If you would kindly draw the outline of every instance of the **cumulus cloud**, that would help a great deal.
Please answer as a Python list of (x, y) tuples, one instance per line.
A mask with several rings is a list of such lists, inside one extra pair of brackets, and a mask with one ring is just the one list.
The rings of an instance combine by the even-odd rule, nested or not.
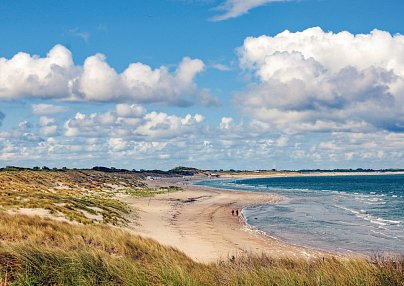
[(192, 134), (198, 131), (200, 125), (204, 119), (203, 115), (198, 114), (192, 115), (188, 114), (184, 117), (180, 117), (173, 115), (168, 115), (164, 113), (151, 112), (151, 113), (145, 115), (144, 123), (136, 129), (136, 133), (147, 136), (153, 138), (172, 138), (185, 135), (183, 134)]
[(287, 132), (328, 131), (342, 131), (383, 129), (393, 131), (404, 131), (404, 35), (392, 35), (386, 32), (375, 30), (368, 34), (354, 35), (348, 32), (333, 33), (324, 31), (317, 27), (294, 33), (285, 31), (273, 37), (267, 36), (245, 38), (244, 44), (238, 51), (242, 68), (253, 73), (256, 79), (248, 88), (237, 96), (237, 101), (243, 104), (243, 110), (256, 120), (268, 128), (283, 130)]
[(134, 104), (131, 105), (127, 104), (117, 104), (116, 107), (116, 112), (118, 116), (126, 118), (130, 117), (134, 117), (136, 118), (141, 117), (143, 116), (145, 112), (145, 108), (143, 106)]
[(58, 128), (56, 121), (54, 118), (51, 118), (46, 116), (42, 116), (39, 118), (40, 130), (40, 134), (44, 136), (53, 136), (57, 134)]
[(214, 21), (220, 21), (238, 17), (244, 14), (248, 13), (248, 11), (252, 9), (269, 3), (276, 2), (284, 2), (290, 0), (226, 0), (223, 4), (215, 8), (215, 10), (223, 11), (223, 14), (216, 16), (211, 19)]
[(172, 115), (160, 112), (146, 112), (140, 117), (136, 114), (118, 113), (119, 108), (116, 106), (109, 111), (93, 113), (78, 113), (64, 123), (61, 118), (45, 116), (38, 117), (38, 125), (23, 121), (9, 131), (0, 131), (0, 162), (10, 164), (35, 166), (39, 160), (49, 166), (69, 166), (80, 167), (101, 164), (126, 168), (157, 168), (172, 168), (173, 166), (186, 164), (204, 168), (236, 168), (245, 169), (292, 168), (381, 167), (398, 167), (404, 158), (404, 133), (392, 132), (381, 130), (369, 133), (361, 132), (303, 133), (286, 135), (281, 132), (269, 132), (257, 123), (241, 122), (225, 116), (214, 125), (206, 123), (204, 117), (198, 114)]
[(111, 138), (108, 140), (108, 144), (110, 148), (114, 151), (121, 151), (125, 150), (127, 146), (127, 142), (122, 138)]
[(138, 103), (159, 103), (177, 105), (190, 105), (196, 103), (201, 103), (200, 96), (206, 102), (207, 91), (198, 89), (194, 78), (205, 69), (205, 64), (199, 59), (192, 59), (185, 56), (174, 71), (170, 71), (168, 67), (164, 66), (154, 69), (142, 63), (131, 63), (121, 74), (114, 70), (106, 61), (106, 57), (100, 53), (85, 59), (83, 66), (77, 65), (73, 62), (72, 53), (62, 45), (55, 45), (44, 58), (38, 56), (20, 52), (10, 59), (0, 58), (0, 99), (15, 99), (25, 97), (86, 101), (104, 102), (109, 101), (128, 101)]
[(66, 97), (69, 93), (76, 77), (79, 73), (79, 68), (73, 64), (72, 55), (70, 51), (61, 45), (57, 45), (49, 51), (46, 57), (42, 58), (36, 55), (32, 56), (22, 52), (18, 53), (10, 59), (0, 58), (0, 99), (13, 99), (21, 97), (59, 98)]
[[(170, 138), (179, 138), (186, 135), (189, 136), (202, 132), (202, 123), (204, 120), (204, 116), (197, 114), (194, 115), (188, 114), (183, 117), (173, 115), (169, 115), (163, 112), (154, 112), (146, 113), (144, 109), (135, 105), (130, 105), (118, 104), (113, 112), (84, 114), (79, 112), (72, 118), (66, 121), (64, 125), (65, 131), (65, 136), (72, 137), (101, 137), (124, 138), (132, 140), (142, 140)], [(110, 145), (117, 142), (116, 140), (112, 140)], [(47, 119), (41, 121), (48, 123)], [(114, 144), (116, 145), (123, 146), (122, 144)]]

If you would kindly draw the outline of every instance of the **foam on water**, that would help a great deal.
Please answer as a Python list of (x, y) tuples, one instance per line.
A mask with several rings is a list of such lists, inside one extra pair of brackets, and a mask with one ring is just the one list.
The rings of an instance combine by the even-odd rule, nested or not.
[(242, 212), (246, 220), (253, 228), (290, 243), (337, 251), (357, 251), (367, 253), (383, 252), (404, 254), (404, 175), (378, 175), (376, 176), (341, 176), (319, 177), (290, 177), (240, 180), (214, 180), (197, 183), (221, 188), (243, 190), (257, 192), (266, 192), (275, 193), (286, 198), (281, 203), (269, 205), (260, 205), (247, 208)]

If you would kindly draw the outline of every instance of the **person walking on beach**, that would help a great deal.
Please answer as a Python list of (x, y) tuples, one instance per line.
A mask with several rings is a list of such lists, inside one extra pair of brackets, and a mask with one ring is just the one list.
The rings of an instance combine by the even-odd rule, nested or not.
[(236, 211), (236, 216), (240, 215), (239, 214), (238, 208)]
[(234, 215), (234, 210), (231, 211), (232, 215), (233, 217)]

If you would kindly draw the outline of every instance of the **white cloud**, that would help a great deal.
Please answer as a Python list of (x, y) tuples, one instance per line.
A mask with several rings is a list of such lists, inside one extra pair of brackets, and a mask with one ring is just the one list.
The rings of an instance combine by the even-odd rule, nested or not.
[(226, 0), (222, 5), (218, 6), (215, 10), (219, 10), (224, 12), (224, 14), (213, 17), (212, 20), (216, 21), (220, 21), (232, 18), (235, 18), (247, 13), (252, 9), (269, 3), (276, 2), (284, 2), (290, 0)]
[[(191, 164), (197, 167), (214, 168), (238, 168), (242, 169), (271, 168), (275, 165), (279, 168), (296, 168), (377, 167), (399, 167), (404, 158), (404, 133), (378, 131), (370, 133), (340, 132), (285, 135), (280, 132), (270, 132), (261, 125), (235, 122), (228, 117), (218, 122), (216, 127), (207, 125), (203, 116), (197, 114), (180, 116), (157, 112), (146, 113), (140, 118), (119, 116), (115, 108), (103, 113), (78, 113), (65, 124), (65, 134), (60, 131), (62, 125), (61, 118), (52, 118), (44, 116), (38, 118), (39, 124), (31, 124), (25, 120), (9, 131), (0, 132), (0, 163), (35, 166), (40, 159), (43, 165), (58, 166), (64, 165), (79, 167), (101, 164), (132, 169), (149, 168), (170, 168), (177, 165)], [(128, 125), (128, 120), (137, 120), (136, 124)]]
[(215, 63), (210, 65), (212, 66), (211, 67), (217, 70), (225, 72), (226, 71), (231, 71), (231, 68), (228, 66), (224, 64), (219, 63)]
[(116, 118), (113, 114), (109, 113), (97, 114), (99, 113), (85, 114), (77, 112), (74, 117), (68, 120), (64, 124), (65, 132), (65, 136), (72, 137), (82, 136), (85, 137), (96, 137), (105, 136), (115, 129), (113, 129)]
[(44, 98), (59, 98), (66, 97), (79, 72), (79, 68), (74, 66), (71, 53), (68, 49), (60, 45), (56, 45), (49, 52), (46, 57), (42, 58), (36, 56), (32, 56), (26, 53), (20, 52), (10, 59), (0, 58), (0, 99), (13, 99), (26, 96)]
[(223, 129), (230, 129), (231, 126), (233, 122), (233, 118), (229, 117), (222, 117), (220, 124), (220, 128)]
[(41, 116), (39, 119), (40, 126), (46, 126), (51, 125), (55, 123), (55, 119), (54, 118), (50, 118), (46, 116)]
[(45, 116), (41, 116), (39, 119), (40, 130), (40, 134), (44, 136), (54, 136), (58, 134), (58, 126), (55, 119)]
[(60, 106), (49, 104), (33, 104), (32, 106), (32, 110), (33, 114), (38, 115), (50, 115), (55, 114), (68, 112), (69, 108), (64, 106)]
[(58, 130), (58, 126), (56, 125), (48, 125), (40, 128), (40, 134), (44, 136), (53, 136), (57, 134)]
[(186, 134), (189, 135), (198, 132), (199, 128), (198, 128), (204, 119), (202, 115), (198, 114), (192, 115), (188, 114), (184, 117), (180, 117), (173, 115), (168, 115), (164, 113), (151, 112), (151, 113), (145, 115), (144, 119), (144, 123), (136, 129), (136, 133), (153, 138), (172, 138), (181, 136)]
[(105, 56), (99, 54), (94, 56), (87, 58), (83, 67), (83, 72), (79, 80), (80, 91), (86, 100), (95, 101), (111, 101), (128, 100), (143, 103), (157, 102), (178, 105), (186, 105), (193, 104), (198, 91), (194, 82), (195, 76), (204, 70), (204, 64), (201, 60), (197, 59), (184, 58), (174, 73), (170, 73), (167, 67), (163, 66), (153, 70), (151, 67), (141, 63), (130, 64), (126, 70), (119, 74), (105, 62)]
[[(202, 124), (204, 120), (204, 116), (197, 114), (193, 115), (189, 114), (183, 117), (168, 114), (161, 112), (155, 112), (145, 113), (144, 109), (139, 109), (139, 106), (118, 104), (116, 107), (116, 112), (96, 113), (87, 114), (79, 113), (64, 123), (65, 132), (65, 136), (72, 137), (90, 137), (94, 138), (99, 137), (124, 138), (132, 140), (146, 140), (160, 138), (179, 138), (186, 135), (189, 136), (202, 132)], [(47, 119), (42, 119), (43, 123), (48, 123)], [(111, 142), (116, 144), (116, 140)]]
[(133, 105), (125, 104), (117, 104), (116, 107), (116, 112), (118, 116), (127, 118), (130, 117), (134, 117), (136, 118), (141, 117), (144, 115), (145, 111), (144, 107), (140, 105), (131, 104)]
[(241, 67), (247, 71), (252, 71), (257, 79), (249, 88), (238, 95), (237, 99), (243, 106), (243, 110), (256, 120), (265, 124), (267, 128), (289, 132), (328, 131), (342, 131), (383, 129), (394, 131), (404, 131), (404, 36), (400, 35), (393, 36), (386, 32), (375, 30), (368, 34), (355, 35), (345, 32), (335, 34), (331, 32), (326, 33), (319, 28), (311, 28), (301, 32), (293, 33), (286, 31), (273, 37), (266, 36), (246, 38), (239, 52)]
[(111, 138), (108, 140), (108, 144), (111, 149), (116, 152), (117, 151), (122, 151), (126, 149), (127, 143), (124, 139), (120, 138)]
[[(31, 97), (78, 101), (96, 101), (100, 102), (111, 101), (128, 101), (136, 103), (159, 103), (177, 105), (189, 105), (205, 101), (209, 96), (206, 90), (199, 90), (195, 82), (195, 77), (205, 69), (205, 65), (202, 60), (184, 57), (173, 72), (164, 66), (154, 69), (147, 65), (140, 63), (132, 63), (121, 73), (117, 73), (106, 61), (106, 57), (100, 53), (85, 59), (83, 66), (75, 65), (70, 51), (61, 45), (57, 45), (43, 58), (36, 55), (31, 55), (20, 52), (10, 59), (0, 58), (0, 99), (15, 99), (25, 97)], [(37, 112), (42, 113), (46, 106), (36, 105)]]

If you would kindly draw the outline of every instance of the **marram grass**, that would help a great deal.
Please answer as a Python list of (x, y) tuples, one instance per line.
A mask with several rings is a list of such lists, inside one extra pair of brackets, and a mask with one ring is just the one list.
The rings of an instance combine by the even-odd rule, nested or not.
[(331, 257), (310, 260), (288, 259), (273, 259), (264, 255), (260, 256), (248, 255), (234, 259), (210, 264), (196, 263), (182, 253), (172, 248), (163, 246), (153, 240), (131, 235), (124, 231), (114, 227), (98, 225), (74, 225), (42, 218), (0, 213), (0, 285), (404, 285), (404, 259), (384, 259), (380, 257), (371, 261), (360, 259), (335, 258)]
[(25, 170), (23, 171), (6, 171), (0, 172), (0, 210), (17, 211), (21, 209), (46, 210), (51, 214), (72, 221), (84, 224), (92, 224), (96, 223), (118, 225), (127, 224), (127, 216), (135, 210), (130, 209), (127, 204), (118, 199), (118, 195), (126, 195), (142, 197), (170, 192), (179, 191), (179, 187), (148, 188), (135, 174), (112, 174), (88, 170), (82, 171), (35, 171)]

